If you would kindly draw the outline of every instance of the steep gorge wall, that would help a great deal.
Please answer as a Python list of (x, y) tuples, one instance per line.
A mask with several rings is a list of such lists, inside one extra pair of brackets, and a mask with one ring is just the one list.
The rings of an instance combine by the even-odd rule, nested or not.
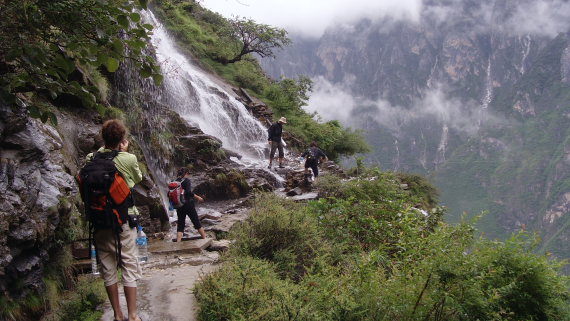
[[(464, 211), (475, 214), (482, 210), (490, 210), (481, 222), (482, 230), (492, 237), (503, 237), (508, 233), (521, 228), (541, 231), (544, 240), (543, 248), (563, 257), (570, 255), (564, 247), (570, 236), (568, 229), (568, 185), (567, 150), (570, 86), (568, 74), (570, 62), (570, 32), (551, 35), (540, 33), (522, 33), (511, 29), (518, 24), (523, 27), (525, 23), (510, 19), (519, 13), (517, 5), (533, 3), (528, 1), (467, 1), (427, 2), (419, 24), (388, 19), (377, 21), (364, 20), (350, 26), (331, 27), (320, 39), (300, 41), (273, 61), (263, 60), (264, 67), (270, 74), (292, 76), (303, 74), (317, 78), (317, 91), (322, 78), (333, 84), (335, 89), (327, 92), (334, 98), (335, 90), (350, 93), (354, 99), (349, 124), (366, 130), (368, 140), (376, 149), (368, 158), (369, 162), (387, 169), (427, 173), (434, 178), (451, 213), (448, 220), (457, 221)], [(455, 12), (442, 20), (435, 14), (443, 9)]]

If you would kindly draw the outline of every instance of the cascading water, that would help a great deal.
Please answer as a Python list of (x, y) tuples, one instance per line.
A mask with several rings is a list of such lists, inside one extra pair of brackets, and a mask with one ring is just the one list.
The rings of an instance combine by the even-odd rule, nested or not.
[(148, 10), (142, 13), (144, 19), (154, 27), (151, 42), (156, 51), (156, 55), (164, 75), (164, 88), (162, 102), (177, 112), (192, 125), (198, 127), (205, 133), (217, 137), (222, 141), (225, 148), (238, 152), (251, 160), (259, 160), (263, 158), (266, 147), (266, 129), (247, 110), (242, 103), (238, 102), (232, 95), (228, 93), (209, 76), (192, 63), (179, 51), (161, 23), (157, 20), (152, 12)]
[(521, 64), (520, 69), (519, 69), (521, 74), (525, 74), (525, 68), (527, 61), (526, 61), (531, 49), (532, 37), (528, 34), (526, 35), (520, 39), (521, 43), (523, 46)]
[(169, 115), (176, 112), (191, 125), (199, 128), (205, 133), (221, 140), (222, 146), (243, 156), (241, 160), (234, 159), (244, 167), (264, 168), (264, 157), (268, 148), (266, 137), (266, 129), (247, 110), (243, 104), (237, 101), (221, 83), (198, 67), (180, 52), (162, 25), (150, 10), (139, 12), (145, 21), (153, 26), (153, 33), (151, 37), (151, 43), (154, 50), (148, 54), (153, 55), (159, 64), (164, 78), (163, 82), (159, 87), (149, 78), (141, 78), (138, 70), (132, 63), (126, 62), (115, 75), (113, 104), (125, 109), (128, 122), (137, 141), (140, 145), (150, 171), (161, 192), (166, 207), (167, 203), (165, 194), (166, 184), (172, 178), (174, 167), (170, 158), (164, 156), (176, 154), (175, 147), (170, 145), (168, 138), (170, 124), (168, 123)]
[(442, 129), (442, 134), (438, 148), (436, 154), (435, 160), (434, 161), (436, 171), (438, 167), (438, 166), (444, 164), (446, 161), (446, 156), (445, 156), (449, 138), (449, 129), (448, 125), (444, 123)]
[(493, 94), (493, 81), (491, 71), (492, 71), (491, 58), (492, 57), (489, 57), (487, 66), (486, 71), (485, 92), (482, 101), (482, 107), (483, 109), (487, 109), (492, 100)]

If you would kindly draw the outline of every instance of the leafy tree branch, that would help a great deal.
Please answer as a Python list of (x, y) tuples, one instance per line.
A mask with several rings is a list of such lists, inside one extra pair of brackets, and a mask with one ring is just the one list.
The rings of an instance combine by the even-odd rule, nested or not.
[(274, 57), (274, 50), (279, 49), (291, 44), (291, 40), (287, 36), (287, 32), (283, 29), (264, 24), (260, 24), (251, 19), (237, 17), (228, 21), (228, 23), (221, 33), (235, 43), (236, 48), (231, 58), (223, 57), (217, 57), (217, 60), (225, 64), (233, 63), (242, 60), (244, 56), (251, 53), (255, 53), (262, 57)]

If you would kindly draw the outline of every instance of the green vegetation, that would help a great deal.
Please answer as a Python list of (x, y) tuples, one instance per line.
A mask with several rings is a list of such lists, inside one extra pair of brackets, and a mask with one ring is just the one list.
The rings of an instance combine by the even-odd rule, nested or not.
[[(307, 102), (312, 84), (309, 78), (272, 80), (265, 75), (256, 59), (249, 54), (245, 55), (241, 60), (231, 64), (227, 64), (219, 57), (232, 57), (246, 44), (238, 36), (228, 40), (228, 29), (237, 30), (230, 26), (241, 19), (229, 21), (221, 16), (202, 7), (196, 1), (172, 0), (155, 0), (153, 9), (186, 52), (199, 59), (203, 66), (220, 75), (234, 85), (247, 89), (253, 93), (273, 109), (275, 117), (285, 117), (289, 120), (284, 130), (298, 139), (292, 141), (300, 141), (307, 144), (315, 140), (331, 159), (338, 159), (339, 157), (368, 152), (369, 148), (365, 142), (361, 132), (344, 128), (336, 121), (321, 123), (314, 120), (314, 116), (305, 112), (302, 108)], [(258, 29), (263, 27), (265, 31), (272, 29), (269, 39), (278, 39), (278, 44), (274, 44), (271, 48), (277, 48), (288, 43), (284, 34), (280, 31), (264, 25), (257, 25)], [(301, 150), (305, 148), (302, 143), (292, 146)]]
[(230, 58), (226, 57), (218, 57), (218, 61), (224, 64), (233, 63), (240, 61), (247, 55), (254, 53), (262, 57), (274, 57), (273, 50), (281, 48), (290, 44), (291, 42), (287, 36), (287, 32), (283, 29), (274, 27), (264, 24), (259, 24), (251, 19), (237, 17), (229, 20), (224, 30), (218, 33), (228, 40), (235, 48)]
[(42, 319), (46, 321), (73, 321), (77, 320), (86, 321), (96, 321), (100, 320), (103, 313), (95, 309), (104, 302), (106, 295), (104, 289), (103, 282), (100, 278), (94, 279), (90, 276), (84, 276), (79, 278), (73, 291), (66, 291), (61, 294), (59, 289), (50, 290), (48, 296), (54, 295), (58, 300), (53, 302), (49, 314)]
[[(0, 296), (0, 320), (29, 320), (41, 317), (46, 321), (100, 320), (102, 313), (94, 309), (104, 302), (105, 296), (103, 283), (100, 278), (94, 279), (90, 276), (77, 277), (72, 266), (72, 260), (69, 247), (66, 246), (51, 250), (50, 256), (54, 258), (46, 268), (43, 278), (44, 289), (37, 289), (33, 292), (28, 292), (25, 297), (17, 300), (5, 295)], [(24, 288), (27, 284), (17, 284), (13, 286)]]
[(50, 119), (53, 123), (57, 122), (55, 114), (49, 109), (51, 105), (66, 106), (83, 106), (104, 112), (108, 88), (106, 81), (100, 74), (116, 72), (121, 61), (130, 60), (139, 68), (143, 77), (152, 77), (159, 83), (162, 79), (158, 66), (150, 56), (143, 54), (152, 26), (142, 23), (140, 14), (135, 9), (146, 7), (146, 0), (139, 0), (137, 5), (130, 1), (120, 0), (99, 1), (91, 0), (32, 0), (28, 1), (0, 1), (0, 10), (3, 16), (0, 22), (0, 98), (14, 108), (26, 108), (32, 117), (41, 118), (44, 122)]
[[(489, 241), (474, 237), (474, 228), (468, 223), (450, 226), (442, 222), (443, 209), (435, 205), (436, 191), (424, 178), (367, 170), (359, 178), (347, 181), (331, 176), (322, 176), (318, 184), (325, 197), (307, 204), (294, 203), (269, 194), (258, 195), (248, 221), (233, 230), (229, 237), (237, 241), (225, 256), (222, 268), (207, 277), (194, 289), (200, 305), (199, 316), (201, 320), (531, 320), (570, 320), (569, 279), (558, 274), (561, 264), (544, 256), (533, 255), (531, 250), (537, 245), (535, 238), (524, 233), (513, 236), (504, 243)], [(413, 206), (421, 206), (426, 215)], [(404, 182), (410, 186), (402, 190)]]

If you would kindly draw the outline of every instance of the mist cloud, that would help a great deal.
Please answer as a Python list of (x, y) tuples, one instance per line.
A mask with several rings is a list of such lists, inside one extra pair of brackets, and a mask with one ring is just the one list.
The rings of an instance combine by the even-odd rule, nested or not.
[[(353, 97), (346, 86), (332, 84), (322, 77), (314, 78), (313, 92), (305, 109), (311, 112), (317, 112), (321, 119), (325, 121), (336, 119), (348, 126), (356, 127), (363, 117), (373, 120), (384, 127), (396, 132), (408, 125), (424, 120), (435, 120), (458, 132), (471, 136), (477, 133), (481, 124), (496, 124), (503, 121), (482, 107), (480, 103), (475, 101), (465, 102), (447, 95), (443, 86), (439, 86), (429, 91), (410, 108), (392, 105), (388, 101), (380, 99), (375, 101)], [(366, 109), (365, 114), (356, 118), (355, 113), (360, 109)]]
[(559, 33), (570, 30), (570, 2), (566, 0), (533, 0), (529, 1), (517, 0), (507, 3), (511, 6), (508, 17), (494, 17), (496, 4), (501, 4), (503, 0), (483, 0), (475, 7), (464, 8), (465, 1), (461, 0), (446, 1), (444, 5), (434, 0), (434, 4), (426, 5), (424, 0), (310, 0), (203, 0), (202, 5), (227, 17), (236, 16), (250, 17), (259, 22), (285, 28), (291, 33), (307, 37), (321, 37), (326, 29), (354, 23), (365, 18), (374, 21), (390, 17), (393, 21), (405, 20), (414, 23), (420, 23), (425, 19), (433, 19), (437, 22), (452, 25), (463, 20), (467, 17), (475, 22), (475, 32), (484, 32), (494, 28), (516, 35), (532, 34), (553, 37)]
[(373, 20), (389, 17), (400, 20), (419, 21), (422, 0), (356, 0), (352, 1), (340, 0), (243, 0), (203, 0), (202, 5), (227, 17), (236, 16), (250, 17), (259, 22), (285, 28), (291, 33), (299, 34), (308, 37), (320, 37), (327, 28), (336, 24), (351, 23), (366, 18)]
[(502, 16), (503, 11), (496, 8), (497, 4), (506, 5), (499, 0), (491, 1), (482, 1), (475, 7), (464, 8), (464, 0), (455, 0), (444, 4), (435, 4), (423, 7), (421, 15), (422, 19), (429, 19), (441, 24), (455, 25), (467, 19), (474, 21), (474, 32), (488, 32), (492, 30), (498, 30), (510, 35), (533, 35), (554, 37), (561, 32), (566, 32), (570, 30), (570, 2), (566, 0), (544, 0), (518, 1), (506, 2), (509, 7), (506, 11), (507, 16)]
[(570, 2), (561, 0), (545, 0), (541, 1), (535, 1), (528, 3), (519, 4), (516, 9), (513, 15), (506, 23), (507, 30), (519, 35), (532, 34), (554, 37), (561, 32), (566, 32), (570, 30)]

